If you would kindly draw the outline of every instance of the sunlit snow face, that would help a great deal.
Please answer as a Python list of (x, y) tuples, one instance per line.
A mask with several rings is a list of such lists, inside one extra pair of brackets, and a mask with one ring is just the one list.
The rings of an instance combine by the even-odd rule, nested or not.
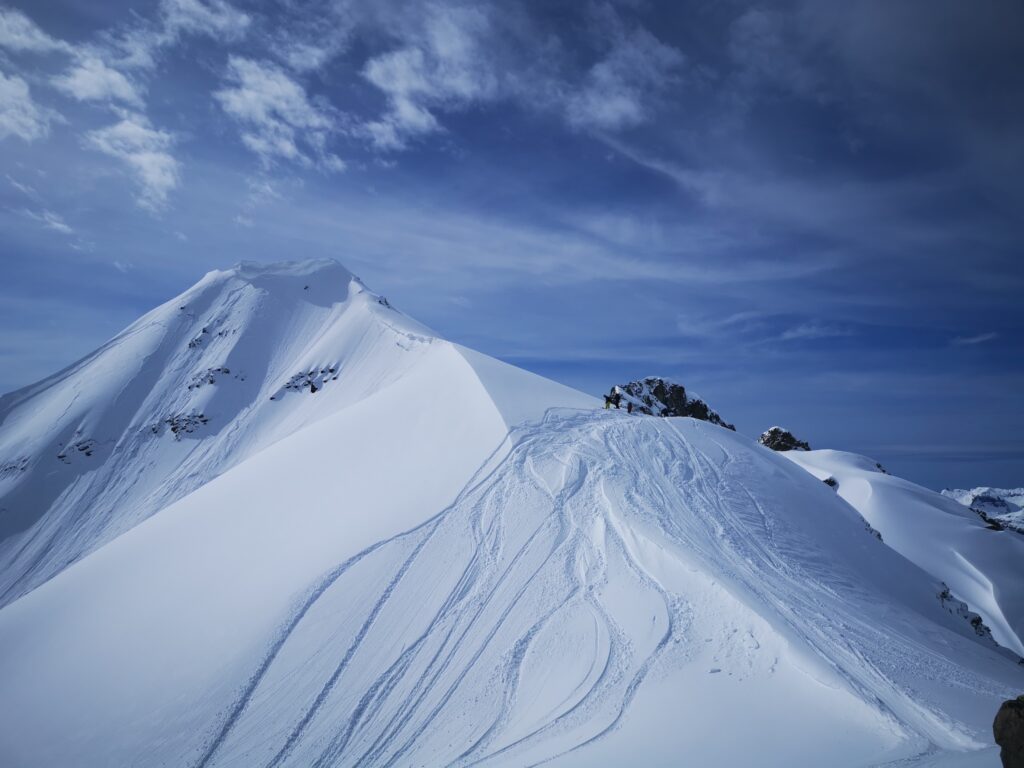
[[(553, 8), (540, 2), (231, 3), (224, 0), (163, 0), (149, 5), (18, 2), (0, 11), (0, 227), (2, 231), (0, 390), (21, 386), (64, 366), (209, 269), (244, 259), (335, 256), (410, 313), (446, 334), (593, 392), (652, 373), (673, 376), (705, 394), (752, 436), (779, 420), (815, 443), (869, 450), (933, 485), (1019, 484), (1024, 467), (1020, 306), (1021, 117), (1020, 6), (1007, 0), (983, 15), (950, 3), (941, 14), (925, 4), (788, 2), (765, 8), (746, 3), (593, 4)], [(951, 436), (942, 418), (982, 402)]]

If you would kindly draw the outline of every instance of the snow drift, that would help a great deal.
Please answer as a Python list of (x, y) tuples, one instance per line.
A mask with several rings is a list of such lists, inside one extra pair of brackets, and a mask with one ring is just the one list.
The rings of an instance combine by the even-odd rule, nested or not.
[(833, 450), (817, 450), (808, 452), (794, 451), (781, 454), (821, 478), (834, 478), (838, 495), (857, 509), (869, 524), (880, 532), (886, 544), (949, 586), (952, 593), (981, 615), (997, 641), (1018, 654), (1024, 655), (1024, 537), (1011, 530), (992, 530), (979, 515), (952, 499), (881, 471), (879, 463), (862, 456)]
[[(991, 719), (1000, 702), (1024, 687), (1024, 668), (943, 603), (940, 579), (871, 536), (858, 513), (826, 486), (786, 458), (724, 428), (687, 418), (654, 419), (601, 410), (594, 399), (440, 339), (393, 309), (334, 263), (242, 267), (208, 276), (196, 288), (150, 314), (85, 361), (3, 401), (0, 446), (26, 460), (3, 488), (18, 522), (5, 529), (0, 569), (12, 600), (0, 610), (0, 752), (5, 765), (250, 766), (644, 764), (867, 766), (900, 760), (929, 765), (948, 759), (992, 764)], [(97, 441), (66, 464), (56, 456), (72, 437)], [(217, 367), (246, 377), (188, 387)], [(195, 421), (151, 427), (168, 413), (203, 415)]]

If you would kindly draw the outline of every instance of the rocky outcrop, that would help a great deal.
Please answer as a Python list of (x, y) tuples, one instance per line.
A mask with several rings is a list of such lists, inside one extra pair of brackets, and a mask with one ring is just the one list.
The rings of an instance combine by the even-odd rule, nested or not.
[(807, 451), (811, 450), (809, 444), (796, 438), (792, 433), (784, 428), (777, 426), (773, 426), (762, 434), (758, 439), (758, 443), (776, 451), (783, 451), (798, 450)]
[(1001, 760), (1004, 768), (1024, 768), (1024, 696), (1020, 696), (1016, 699), (1005, 701), (1001, 706), (995, 718), (993, 726), (993, 732), (996, 743), (1001, 747)]
[(976, 635), (995, 647), (996, 643), (992, 636), (990, 628), (986, 625), (980, 615), (970, 610), (968, 605), (954, 596), (947, 585), (943, 581), (942, 589), (938, 594), (939, 601), (947, 611), (969, 623)]
[(209, 418), (202, 413), (193, 412), (174, 414), (150, 426), (150, 432), (155, 435), (160, 435), (168, 428), (176, 441), (180, 441), (183, 434), (190, 434), (198, 430), (209, 422)]
[(693, 393), (688, 393), (683, 385), (661, 377), (647, 377), (611, 389), (609, 397), (613, 402), (617, 400), (622, 408), (628, 408), (631, 404), (633, 412), (664, 417), (689, 417), (710, 422), (728, 429), (735, 431), (735, 427), (722, 419), (719, 414), (704, 401)]
[(974, 512), (993, 530), (1010, 530), (1024, 534), (1024, 488), (1003, 489), (988, 487), (978, 487), (971, 489), (944, 489), (942, 494), (968, 507)]

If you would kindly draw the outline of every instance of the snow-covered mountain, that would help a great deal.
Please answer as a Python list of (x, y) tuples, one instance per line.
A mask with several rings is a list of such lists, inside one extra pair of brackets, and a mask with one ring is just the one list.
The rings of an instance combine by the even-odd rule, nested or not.
[[(0, 617), (0, 755), (4, 766), (81, 765), (195, 766), (616, 765), (993, 765), (991, 721), (1001, 701), (1024, 690), (1024, 666), (972, 626), (970, 597), (944, 573), (939, 576), (873, 537), (843, 495), (855, 489), (853, 478), (839, 477), (839, 495), (791, 460), (823, 453), (776, 454), (725, 428), (689, 418), (638, 418), (601, 408), (598, 400), (445, 341), (395, 310), (334, 262), (239, 267), (212, 274), (68, 370), (2, 400), (0, 455), (5, 463), (0, 571), (9, 595)], [(1017, 626), (996, 594), (1005, 622), (990, 624), (996, 639), (1010, 640)]]
[(988, 521), (1005, 527), (1020, 533), (1024, 533), (1024, 488), (1003, 489), (988, 487), (977, 487), (972, 489), (944, 489), (942, 494), (978, 512)]
[[(409, 394), (409, 405), (445, 412), (448, 423), (458, 419), (460, 385), (481, 388), (470, 354), (439, 340), (428, 330), (393, 309), (334, 261), (318, 261), (270, 265), (242, 264), (232, 270), (211, 272), (191, 289), (149, 313), (92, 354), (49, 379), (0, 398), (0, 606), (39, 585), (71, 563), (242, 461), (285, 437), (401, 382), (417, 381), (422, 390)], [(578, 394), (545, 381), (542, 387), (552, 404), (590, 402)], [(505, 428), (500, 418), (489, 431), (484, 421), (478, 438), (490, 447)], [(455, 362), (435, 371), (435, 359), (447, 357)], [(480, 457), (472, 454), (465, 472), (471, 472)], [(511, 378), (541, 381), (521, 371)]]

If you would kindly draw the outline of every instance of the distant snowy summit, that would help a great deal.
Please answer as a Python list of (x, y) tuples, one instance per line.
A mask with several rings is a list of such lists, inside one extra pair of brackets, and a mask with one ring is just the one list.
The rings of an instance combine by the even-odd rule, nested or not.
[(758, 442), (762, 445), (776, 451), (785, 451), (796, 450), (807, 451), (811, 450), (809, 443), (798, 439), (788, 430), (779, 426), (773, 426), (759, 436)]
[(613, 398), (619, 397), (620, 404), (625, 406), (632, 405), (634, 411), (645, 414), (666, 417), (689, 417), (709, 422), (734, 431), (735, 427), (722, 419), (718, 412), (713, 409), (702, 399), (694, 393), (688, 393), (683, 385), (661, 377), (647, 377), (626, 384), (613, 387), (609, 396)]
[(987, 522), (1024, 534), (1024, 488), (1002, 489), (987, 487), (977, 487), (972, 489), (946, 489), (941, 492), (944, 496), (951, 498), (975, 511)]
[(232, 267), (209, 272), (192, 287), (154, 309), (88, 356), (42, 381), (0, 397), (0, 607), (16, 599), (76, 561), (232, 467), (286, 437), (407, 378), (442, 343), (433, 332), (398, 311), (335, 260), (319, 259), (273, 263), (241, 262)]

